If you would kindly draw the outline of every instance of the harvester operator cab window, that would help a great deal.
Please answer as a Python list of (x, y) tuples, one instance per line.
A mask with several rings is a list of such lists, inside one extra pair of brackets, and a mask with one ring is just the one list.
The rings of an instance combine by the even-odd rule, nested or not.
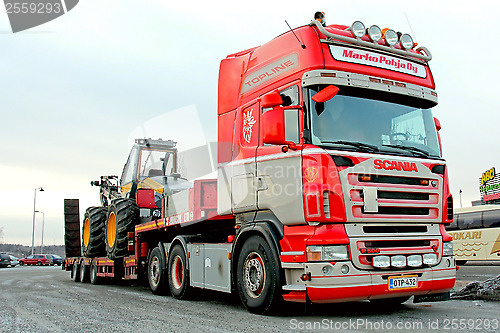
[(140, 164), (139, 169), (139, 179), (143, 180), (147, 178), (152, 178), (168, 176), (172, 175), (174, 172), (174, 158), (172, 152), (168, 151), (161, 151), (144, 149), (141, 152)]
[(120, 182), (122, 186), (126, 184), (128, 184), (132, 182), (136, 172), (137, 159), (138, 153), (138, 147), (134, 147), (131, 151), (128, 158), (123, 170), (121, 180)]

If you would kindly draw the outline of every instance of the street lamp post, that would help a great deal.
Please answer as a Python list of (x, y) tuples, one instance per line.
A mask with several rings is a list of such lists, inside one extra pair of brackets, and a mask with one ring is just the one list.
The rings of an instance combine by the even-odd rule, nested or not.
[(33, 256), (34, 252), (34, 245), (35, 227), (35, 221), (36, 203), (36, 192), (37, 190), (41, 192), (44, 191), (42, 187), (38, 187), (40, 188), (35, 188), (34, 193), (34, 201), (33, 216), (32, 235), (32, 241), (31, 248), (32, 248), (31, 253)]
[(43, 253), (44, 241), (44, 212), (36, 210), (35, 212), (43, 214), (42, 215), (42, 225), (41, 242), (41, 246), (40, 253), (43, 254), (44, 252)]
[(462, 190), (461, 188), (459, 192), (460, 202), (460, 208), (462, 208)]

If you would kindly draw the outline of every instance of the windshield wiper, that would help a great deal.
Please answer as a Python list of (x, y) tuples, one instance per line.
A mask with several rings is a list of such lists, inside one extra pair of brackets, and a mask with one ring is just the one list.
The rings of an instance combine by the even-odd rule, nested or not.
[(364, 143), (360, 142), (350, 141), (345, 141), (339, 140), (341, 141), (321, 141), (321, 143), (334, 144), (353, 146), (360, 149), (366, 150), (372, 152), (378, 152), (379, 150), (377, 146)]
[(382, 146), (386, 147), (397, 148), (403, 150), (409, 151), (413, 153), (416, 153), (421, 156), (428, 157), (430, 156), (430, 153), (428, 151), (418, 148), (412, 146), (396, 145), (385, 144)]

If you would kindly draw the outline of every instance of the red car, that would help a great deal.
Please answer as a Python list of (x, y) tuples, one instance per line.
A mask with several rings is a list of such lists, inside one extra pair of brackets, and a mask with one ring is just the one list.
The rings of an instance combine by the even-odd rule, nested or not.
[(52, 255), (36, 254), (35, 255), (31, 255), (25, 258), (19, 259), (19, 264), (22, 265), (39, 265), (37, 266), (46, 265), (54, 265)]

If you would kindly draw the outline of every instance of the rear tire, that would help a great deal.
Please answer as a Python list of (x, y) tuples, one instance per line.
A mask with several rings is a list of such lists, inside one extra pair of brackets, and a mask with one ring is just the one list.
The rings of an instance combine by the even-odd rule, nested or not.
[(89, 268), (90, 268), (87, 264), (86, 266), (84, 261), (82, 261), (80, 267), (80, 282), (83, 283), (88, 283), (90, 280), (90, 275)]
[(106, 221), (105, 234), (106, 235), (105, 240), (107, 255), (109, 259), (113, 260), (125, 257), (129, 254), (128, 247), (128, 232), (133, 232), (139, 216), (139, 209), (134, 200), (121, 198), (113, 201), (109, 207)]
[(179, 299), (186, 299), (189, 295), (191, 288), (189, 285), (189, 272), (187, 268), (187, 264), (186, 257), (183, 247), (178, 244), (173, 247), (172, 251), (170, 251), (168, 261), (168, 276), (169, 288), (171, 293), (174, 298)]
[(38, 266), (42, 266), (42, 264), (39, 260), (36, 265)]
[(168, 287), (167, 274), (164, 263), (165, 259), (158, 247), (154, 248), (149, 257), (148, 264), (148, 280), (150, 288), (153, 294), (158, 295), (164, 295), (168, 293)]
[(101, 283), (101, 277), (97, 276), (98, 268), (94, 260), (93, 260), (90, 266), (90, 283), (94, 285), (97, 285)]
[(76, 260), (73, 264), (71, 276), (74, 282), (79, 282), (80, 280), (80, 266)]
[(237, 264), (236, 279), (237, 289), (242, 303), (249, 312), (257, 314), (268, 314), (274, 312), (283, 301), (280, 282), (280, 269), (273, 251), (267, 242), (261, 236), (251, 236), (242, 246)]
[(82, 231), (82, 249), (85, 256), (90, 258), (102, 256), (106, 256), (106, 251), (104, 239), (105, 235), (104, 228), (106, 221), (107, 208), (103, 207), (89, 207), (85, 212)]

